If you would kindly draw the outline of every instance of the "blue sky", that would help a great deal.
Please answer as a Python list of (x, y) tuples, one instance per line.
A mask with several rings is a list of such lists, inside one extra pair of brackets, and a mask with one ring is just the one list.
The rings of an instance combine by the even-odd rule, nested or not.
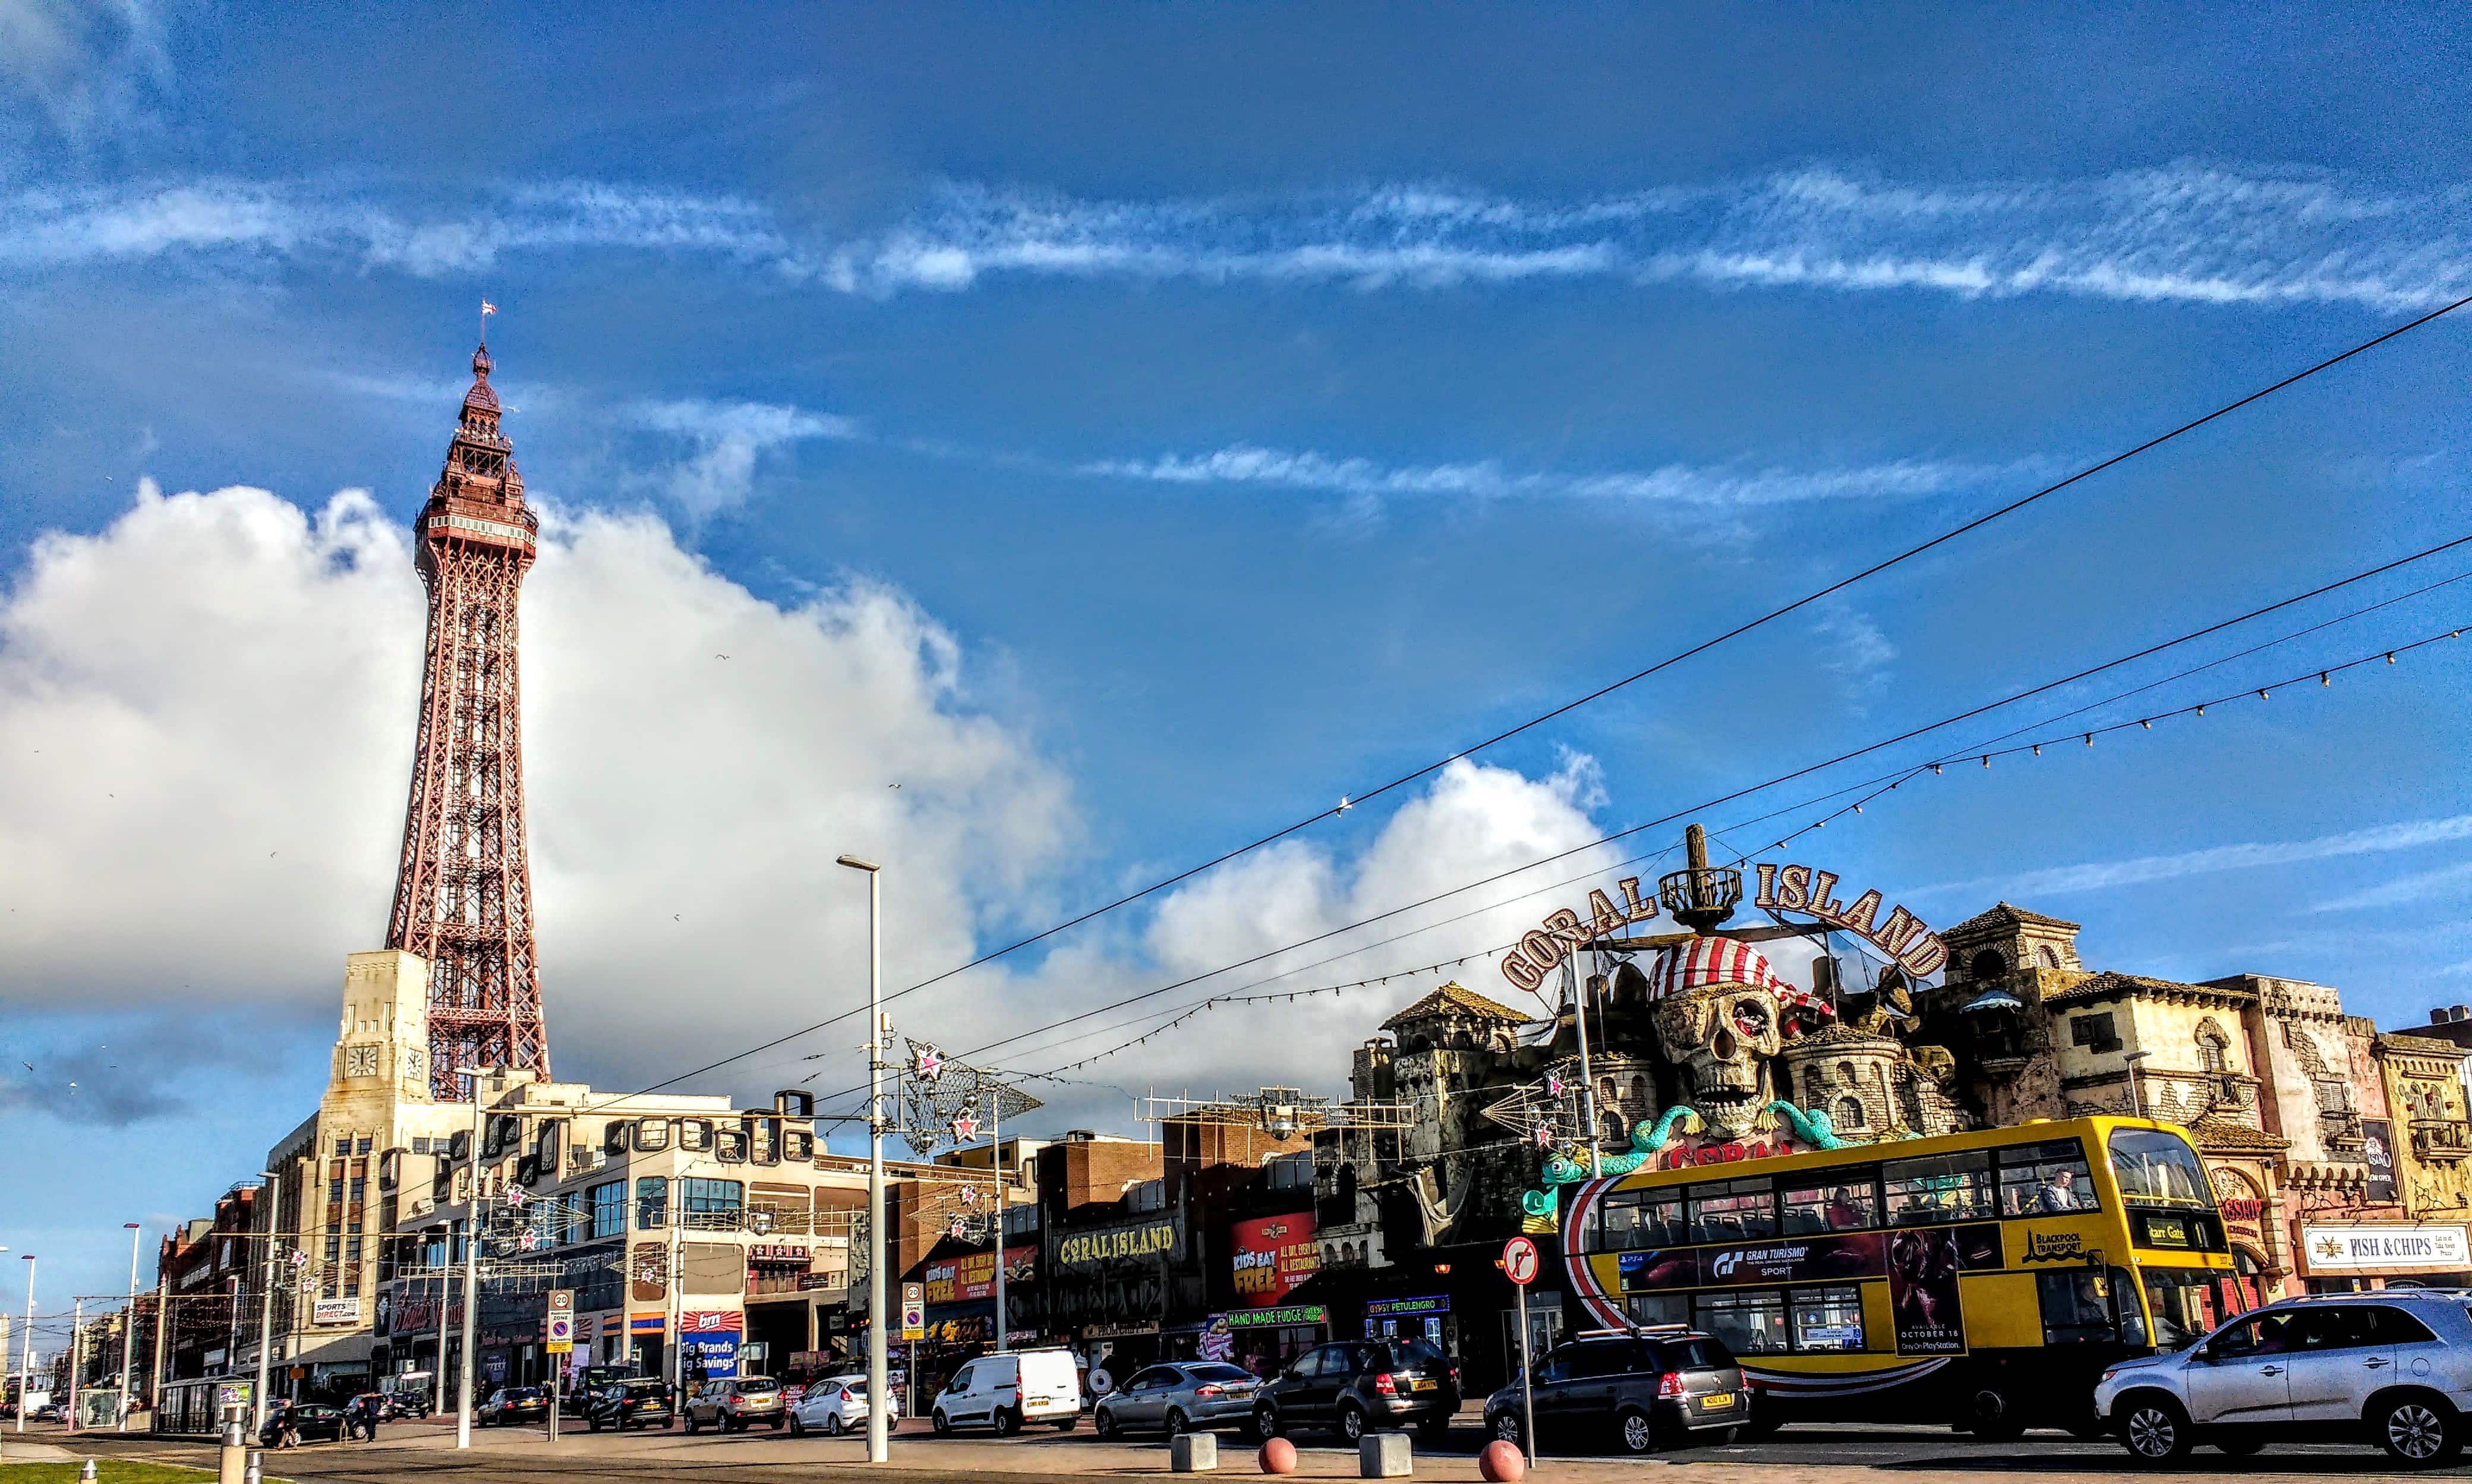
[[(0, 1241), (74, 1265), (80, 1292), (116, 1285), (118, 1223), (197, 1213), (315, 1098), (341, 955), (380, 935), (410, 731), (418, 599), (399, 542), (441, 457), (483, 295), (520, 462), (565, 543), (527, 590), (527, 705), (547, 996), (563, 1076), (650, 1081), (844, 1006), (855, 917), (829, 858), (857, 844), (892, 858), (893, 977), (906, 983), (1421, 765), (2471, 290), (2461, 18), (2437, 8), (2361, 25), (2302, 9), (2080, 12), (1778, 8), (1749, 18), (1614, 7), (1426, 13), (1298, 6), (733, 9), (609, 8), (589, 26), (448, 7), (312, 23), (212, 6), (0, 4), (0, 806), (4, 1181), (22, 1193)], [(914, 1001), (921, 1031), (960, 1042), (1212, 967), (1737, 788), (2463, 533), (2465, 322), (2448, 320), (1503, 747), (1447, 790), (1405, 790), (1189, 890)], [(2002, 897), (2084, 922), (2089, 962), (2171, 977), (2260, 971), (2325, 980), (2389, 1026), (2472, 993), (2462, 655), (2442, 646), (2256, 702), (1912, 787), (1793, 848), (1946, 923)], [(2462, 621), (2465, 584), (2417, 596), (2100, 713), (2129, 718), (2383, 649)], [(1266, 1007), (1112, 1062), (1114, 1081), (1340, 1077)], [(1954, 733), (1947, 750), (2472, 568), (2460, 552)], [(1317, 984), (1486, 950), (1553, 893), (1281, 981)], [(748, 1093), (848, 1068), (845, 1029), (705, 1082)], [(1310, 1023), (1343, 1047), (1388, 1013), (1361, 998)], [(1713, 812), (1723, 827), (1826, 790), (1836, 776)], [(1084, 1088), (1058, 1107), (1123, 1125), (1114, 1091)]]

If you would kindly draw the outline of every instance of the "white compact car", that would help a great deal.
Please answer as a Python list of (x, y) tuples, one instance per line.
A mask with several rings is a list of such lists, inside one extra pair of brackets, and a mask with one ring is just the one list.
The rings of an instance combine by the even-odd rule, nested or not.
[[(867, 1376), (855, 1373), (822, 1378), (810, 1383), (790, 1413), (789, 1428), (793, 1435), (803, 1435), (811, 1430), (835, 1435), (865, 1426), (869, 1414), (869, 1401)], [(888, 1426), (896, 1425), (901, 1418), (896, 1388), (886, 1413)]]
[(985, 1354), (962, 1367), (934, 1401), (931, 1422), (939, 1435), (959, 1426), (989, 1425), (1000, 1435), (1015, 1434), (1025, 1424), (1044, 1423), (1068, 1432), (1078, 1425), (1081, 1413), (1081, 1386), (1073, 1354), (1060, 1348)]
[(2104, 1372), (2094, 1393), (2094, 1409), (2140, 1465), (2176, 1464), (2194, 1443), (2206, 1443), (2228, 1454), (2246, 1455), (2274, 1441), (2376, 1441), (2395, 1461), (2413, 1468), (2451, 1462), (2460, 1452), (2472, 1402), (2472, 1290), (2390, 1288), (2382, 1291), (2285, 1299), (2232, 1320), (2183, 1349), (2121, 1361)]

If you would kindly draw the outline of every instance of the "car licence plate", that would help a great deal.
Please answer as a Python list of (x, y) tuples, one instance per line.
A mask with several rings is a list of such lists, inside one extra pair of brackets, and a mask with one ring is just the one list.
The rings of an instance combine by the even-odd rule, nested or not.
[(1438, 1383), (1430, 1378), (1414, 1378), (1410, 1381), (1410, 1390), (1416, 1392), (1432, 1391), (1436, 1389)]
[(1731, 1393), (1708, 1395), (1702, 1398), (1701, 1402), (1703, 1409), (1710, 1410), (1725, 1409), (1733, 1406), (1736, 1399)]

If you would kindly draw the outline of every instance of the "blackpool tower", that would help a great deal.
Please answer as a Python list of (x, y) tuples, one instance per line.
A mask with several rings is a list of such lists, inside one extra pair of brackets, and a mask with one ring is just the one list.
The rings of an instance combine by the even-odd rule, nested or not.
[(510, 1067), (549, 1074), (550, 1063), (540, 998), (526, 842), (518, 674), (518, 594), (535, 556), (538, 518), (526, 506), (483, 344), (472, 357), (473, 378), (444, 466), (415, 527), (417, 567), (429, 596), (425, 651), (416, 745), (397, 882), (386, 945), (429, 960), (429, 1086), (440, 1099), (462, 1098), (458, 1068)]

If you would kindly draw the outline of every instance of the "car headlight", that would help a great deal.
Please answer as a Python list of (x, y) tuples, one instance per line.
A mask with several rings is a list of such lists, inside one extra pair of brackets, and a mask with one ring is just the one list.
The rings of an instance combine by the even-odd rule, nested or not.
[(2109, 1368), (2102, 1372), (2099, 1378), (2099, 1384), (2110, 1381), (2118, 1373), (2116, 1368)]

